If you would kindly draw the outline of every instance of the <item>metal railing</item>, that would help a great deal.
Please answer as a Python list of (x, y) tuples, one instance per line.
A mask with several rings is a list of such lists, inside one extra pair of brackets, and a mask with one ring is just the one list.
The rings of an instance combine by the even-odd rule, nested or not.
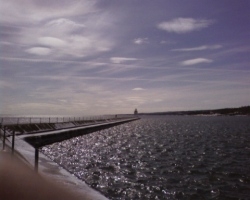
[(119, 119), (126, 118), (129, 116), (127, 115), (106, 115), (102, 116), (96, 116), (78, 117), (3, 117), (1, 118), (0, 116), (0, 126), (9, 125), (28, 124), (48, 123), (62, 123), (67, 122), (86, 121), (95, 121), (106, 120)]

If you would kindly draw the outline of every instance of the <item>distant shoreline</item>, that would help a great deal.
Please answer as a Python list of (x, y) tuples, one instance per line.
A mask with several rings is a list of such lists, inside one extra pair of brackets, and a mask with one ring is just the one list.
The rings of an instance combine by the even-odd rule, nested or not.
[(186, 111), (182, 111), (164, 112), (144, 113), (139, 113), (142, 115), (189, 115), (214, 116), (219, 116), (223, 115), (232, 116), (250, 116), (250, 106), (243, 106), (245, 107), (233, 108), (228, 108), (209, 110), (202, 110)]

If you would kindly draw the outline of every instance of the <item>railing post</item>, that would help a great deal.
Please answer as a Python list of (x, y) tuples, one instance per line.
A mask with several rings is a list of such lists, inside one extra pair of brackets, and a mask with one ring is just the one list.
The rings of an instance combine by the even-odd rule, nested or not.
[(6, 133), (6, 126), (4, 126), (4, 130), (3, 139), (3, 151), (5, 149), (5, 145)]
[(38, 167), (39, 153), (39, 148), (35, 148), (35, 172), (38, 172)]
[(12, 135), (12, 154), (14, 154), (15, 138), (15, 130), (13, 130)]
[(30, 118), (30, 125), (31, 123), (31, 116)]

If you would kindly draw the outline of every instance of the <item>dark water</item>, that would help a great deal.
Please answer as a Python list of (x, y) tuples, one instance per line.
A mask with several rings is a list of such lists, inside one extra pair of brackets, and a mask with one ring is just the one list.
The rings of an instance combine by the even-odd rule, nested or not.
[(96, 189), (100, 191), (110, 199), (250, 199), (250, 117), (224, 117), (158, 116), (151, 116), (149, 117), (144, 117), (140, 120), (125, 124), (101, 131), (59, 143), (44, 147), (42, 151), (56, 162), (61, 165)]

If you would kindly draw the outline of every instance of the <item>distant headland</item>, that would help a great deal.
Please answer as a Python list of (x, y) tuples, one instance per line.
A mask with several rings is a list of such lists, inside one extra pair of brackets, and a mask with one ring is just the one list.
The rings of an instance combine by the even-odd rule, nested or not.
[(185, 111), (179, 111), (167, 112), (163, 112), (145, 113), (141, 113), (139, 114), (150, 115), (227, 115), (231, 116), (242, 115), (250, 115), (250, 106), (242, 106), (244, 107), (232, 108), (226, 108), (210, 110), (203, 110)]

